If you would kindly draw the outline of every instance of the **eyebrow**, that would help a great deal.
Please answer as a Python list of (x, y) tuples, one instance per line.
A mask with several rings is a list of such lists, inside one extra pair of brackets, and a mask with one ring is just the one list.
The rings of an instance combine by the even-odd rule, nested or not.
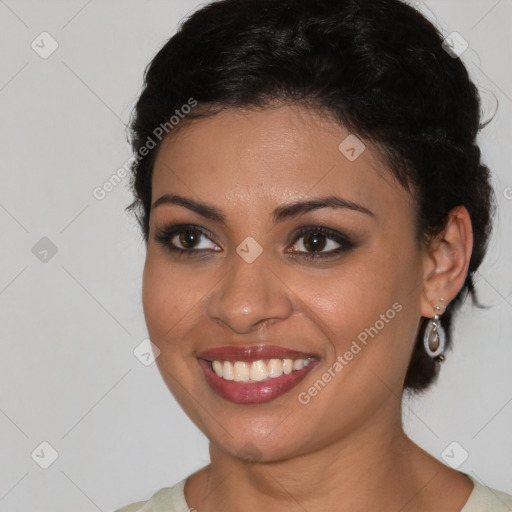
[[(272, 216), (274, 223), (278, 223), (288, 219), (293, 218), (312, 211), (325, 208), (342, 209), (346, 209), (359, 212), (370, 216), (375, 217), (374, 213), (361, 205), (346, 199), (332, 195), (324, 197), (303, 201), (298, 201), (285, 205), (277, 207), (274, 211)], [(222, 224), (226, 225), (226, 216), (218, 209), (206, 203), (197, 201), (175, 194), (164, 194), (153, 203), (152, 210), (163, 204), (172, 204), (184, 207), (204, 217)]]

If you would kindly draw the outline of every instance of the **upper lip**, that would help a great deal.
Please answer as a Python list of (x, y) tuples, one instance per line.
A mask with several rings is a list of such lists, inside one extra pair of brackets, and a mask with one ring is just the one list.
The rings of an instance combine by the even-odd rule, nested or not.
[(209, 361), (245, 361), (250, 362), (265, 359), (298, 359), (317, 358), (318, 356), (314, 354), (272, 345), (262, 345), (238, 346), (225, 346), (210, 348), (198, 353), (197, 358)]

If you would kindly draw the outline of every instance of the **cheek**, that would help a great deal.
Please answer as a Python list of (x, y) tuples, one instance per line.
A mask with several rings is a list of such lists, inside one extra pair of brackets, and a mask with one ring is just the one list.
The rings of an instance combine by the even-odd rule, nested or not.
[(148, 331), (153, 342), (157, 345), (164, 342), (168, 345), (174, 338), (179, 337), (180, 331), (186, 323), (188, 315), (193, 315), (196, 308), (199, 308), (208, 285), (208, 279), (204, 278), (204, 272), (201, 273), (201, 278), (193, 269), (184, 265), (174, 265), (165, 260), (165, 256), (157, 255), (157, 250), (149, 247), (144, 268), (143, 277), (142, 294), (143, 308)]
[(165, 272), (165, 267), (157, 263), (148, 254), (145, 265), (143, 275), (142, 298), (144, 315), (149, 334), (152, 341), (158, 345), (164, 333), (170, 329), (177, 320), (179, 313), (176, 302), (173, 298), (173, 294), (169, 291), (175, 290), (179, 285), (173, 277), (173, 274)]
[(399, 350), (406, 353), (415, 332), (417, 319), (414, 289), (419, 281), (417, 256), (412, 246), (402, 243), (399, 255), (391, 247), (381, 246), (380, 250), (362, 251), (344, 264), (336, 267), (324, 275), (308, 276), (288, 275), (291, 282), (295, 279), (299, 291), (298, 296), (312, 320), (325, 337), (331, 347), (328, 357), (333, 359), (351, 349), (356, 341), (366, 355), (363, 359), (358, 354), (357, 359), (370, 363), (370, 358), (375, 358), (379, 365), (392, 363), (393, 354)]
[[(201, 395), (200, 389), (195, 389), (199, 382), (198, 376), (200, 371), (198, 366), (187, 364), (190, 354), (190, 348), (187, 342), (187, 334), (197, 314), (195, 308), (200, 307), (201, 299), (206, 292), (199, 287), (205, 285), (204, 280), (195, 278), (192, 270), (185, 271), (176, 265), (172, 265), (157, 253), (157, 249), (149, 247), (143, 273), (142, 298), (144, 314), (149, 336), (152, 342), (161, 351), (156, 359), (156, 364), (165, 383), (180, 405), (193, 420), (203, 428), (202, 421), (193, 405)], [(191, 400), (191, 396), (196, 398)]]

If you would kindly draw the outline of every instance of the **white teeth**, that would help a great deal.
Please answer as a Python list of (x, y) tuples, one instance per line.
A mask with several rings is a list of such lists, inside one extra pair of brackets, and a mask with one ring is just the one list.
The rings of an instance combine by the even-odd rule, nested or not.
[(273, 378), (279, 377), (283, 374), (289, 374), (293, 371), (297, 371), (308, 365), (313, 359), (310, 358), (306, 359), (299, 359), (295, 360), (289, 359), (270, 359), (267, 364), (263, 359), (253, 362), (237, 361), (233, 363), (229, 361), (212, 361), (212, 368), (216, 375), (227, 380), (233, 380), (236, 382), (258, 382)]
[(259, 360), (252, 362), (250, 369), (250, 379), (254, 381), (260, 381), (268, 379), (269, 373), (267, 367), (264, 361)]
[(234, 373), (233, 366), (229, 361), (225, 361), (223, 367), (222, 373), (221, 375), (217, 374), (227, 380), (234, 380)]
[(219, 376), (222, 377), (223, 375), (223, 370), (222, 363), (218, 361), (213, 361), (213, 364), (212, 364), (214, 372)]
[(301, 369), (304, 365), (304, 360), (298, 359), (300, 360), (295, 360), (293, 363), (293, 370), (297, 370)]
[(244, 382), (249, 380), (250, 376), (249, 363), (245, 362), (237, 361), (234, 365), (234, 381), (239, 382)]
[(283, 365), (282, 360), (276, 359), (271, 359), (269, 362), (268, 367), (269, 373), (269, 377), (273, 378), (274, 377), (279, 377), (283, 372)]

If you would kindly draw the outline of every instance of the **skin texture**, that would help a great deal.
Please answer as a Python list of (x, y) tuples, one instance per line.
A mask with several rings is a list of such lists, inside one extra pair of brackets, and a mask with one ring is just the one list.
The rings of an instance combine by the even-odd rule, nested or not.
[[(437, 461), (407, 438), (401, 428), (401, 398), (404, 379), (421, 316), (432, 317), (436, 304), (444, 308), (463, 286), (472, 247), (471, 222), (465, 208), (454, 209), (444, 232), (427, 246), (419, 244), (415, 229), (415, 203), (409, 194), (396, 183), (369, 145), (355, 161), (349, 161), (337, 147), (349, 133), (336, 123), (298, 105), (281, 105), (262, 109), (227, 110), (205, 119), (192, 121), (163, 143), (156, 158), (152, 186), (153, 202), (164, 194), (176, 194), (212, 205), (224, 213), (227, 225), (203, 217), (180, 205), (163, 204), (151, 210), (149, 239), (143, 279), (143, 307), (150, 338), (161, 352), (156, 362), (166, 385), (192, 420), (210, 440), (211, 464), (189, 478), (184, 492), (189, 506), (201, 511), (298, 510), (460, 511), (473, 487), (468, 478)], [(291, 391), (267, 403), (252, 405), (233, 404), (212, 391), (195, 356), (210, 346), (270, 344), (317, 354), (320, 363)], [(308, 390), (365, 329), (374, 325), (395, 302), (403, 307), (306, 406), (298, 401), (298, 393)], [(308, 260), (289, 251), (314, 252), (303, 235), (295, 241), (295, 233), (300, 226), (323, 226), (344, 233), (357, 245), (331, 258)], [(169, 223), (195, 224), (209, 231), (213, 237), (202, 236), (193, 250), (206, 249), (201, 256), (177, 256), (155, 240), (155, 234)], [(373, 215), (347, 209), (322, 208), (273, 224), (272, 211), (288, 203), (335, 194), (369, 209)], [(264, 250), (254, 262), (246, 263), (235, 250), (250, 235)], [(339, 247), (339, 243), (327, 237), (324, 254)], [(173, 236), (174, 244), (183, 249), (178, 236)]]

